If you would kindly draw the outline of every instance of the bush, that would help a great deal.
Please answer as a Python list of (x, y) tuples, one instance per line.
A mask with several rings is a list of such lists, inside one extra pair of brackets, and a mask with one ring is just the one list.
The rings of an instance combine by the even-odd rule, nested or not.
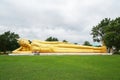
[(120, 55), (120, 52), (116, 52), (112, 53), (115, 54)]

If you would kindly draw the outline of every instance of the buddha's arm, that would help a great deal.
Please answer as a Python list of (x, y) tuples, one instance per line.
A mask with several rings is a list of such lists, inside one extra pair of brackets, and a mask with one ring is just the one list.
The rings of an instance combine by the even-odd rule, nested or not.
[(22, 47), (18, 48), (15, 50), (11, 52), (15, 53), (19, 51), (21, 51)]

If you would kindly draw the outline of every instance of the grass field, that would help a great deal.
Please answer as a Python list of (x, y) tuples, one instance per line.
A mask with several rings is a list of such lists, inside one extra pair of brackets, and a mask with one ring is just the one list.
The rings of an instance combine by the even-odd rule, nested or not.
[(0, 56), (0, 80), (120, 80), (120, 56)]

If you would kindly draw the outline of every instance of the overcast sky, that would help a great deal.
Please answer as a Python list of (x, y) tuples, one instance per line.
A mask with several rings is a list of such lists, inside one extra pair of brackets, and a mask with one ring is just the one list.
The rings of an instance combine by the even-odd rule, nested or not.
[(60, 40), (66, 39), (66, 40), (74, 43), (78, 43), (82, 44), (84, 41), (88, 41), (92, 42), (92, 36), (90, 35), (92, 27), (98, 24), (102, 19), (106, 18), (110, 18), (115, 19), (113, 18), (119, 17), (120, 13), (120, 0), (0, 0), (0, 34), (4, 32), (9, 30), (16, 33), (20, 35), (21, 38), (26, 38), (31, 40), (35, 39), (44, 40), (48, 37), (51, 36), (56, 37)]

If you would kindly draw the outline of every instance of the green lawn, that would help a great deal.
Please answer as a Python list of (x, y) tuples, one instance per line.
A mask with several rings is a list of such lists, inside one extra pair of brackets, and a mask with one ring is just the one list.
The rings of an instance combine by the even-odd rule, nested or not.
[(111, 56), (0, 56), (0, 80), (120, 80), (120, 56), (116, 56), (115, 55)]

